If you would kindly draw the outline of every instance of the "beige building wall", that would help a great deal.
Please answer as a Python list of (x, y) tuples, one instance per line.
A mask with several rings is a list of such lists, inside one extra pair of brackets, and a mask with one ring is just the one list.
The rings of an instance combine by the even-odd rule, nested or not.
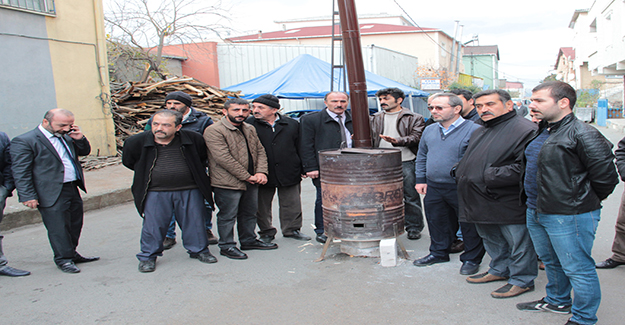
[(46, 17), (47, 32), (49, 38), (66, 41), (62, 42), (53, 41), (49, 42), (55, 89), (58, 107), (68, 109), (75, 114), (77, 124), (90, 141), (92, 148), (91, 155), (116, 155), (115, 131), (111, 113), (108, 103), (110, 96), (102, 6), (101, 0), (81, 1), (55, 1), (57, 17)]
[[(386, 48), (417, 57), (419, 61), (419, 65), (436, 69), (441, 68), (445, 68), (451, 71), (451, 56), (452, 42), (451, 38), (440, 32), (424, 33), (402, 33), (371, 35), (361, 35), (361, 46), (373, 45)], [(275, 40), (258, 40), (242, 42), (235, 42), (243, 44), (275, 44), (298, 45), (320, 45), (327, 46), (331, 45), (331, 37), (317, 37), (315, 38), (306, 38)], [(462, 63), (460, 65), (460, 71), (464, 71), (464, 67)], [(436, 44), (441, 44), (441, 48)]]

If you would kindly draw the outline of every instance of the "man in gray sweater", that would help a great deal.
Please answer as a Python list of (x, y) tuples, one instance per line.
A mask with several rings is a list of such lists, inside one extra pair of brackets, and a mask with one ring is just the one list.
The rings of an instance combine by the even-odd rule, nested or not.
[[(450, 92), (433, 95), (431, 115), (436, 123), (429, 126), (424, 130), (417, 155), (416, 164), (416, 190), (424, 196), (424, 205), (431, 241), (429, 254), (414, 261), (414, 266), (427, 266), (438, 263), (448, 262), (451, 246), (458, 228), (458, 198), (456, 184), (451, 172), (455, 165), (461, 160), (467, 147), (470, 136), (479, 126), (472, 121), (463, 119), (460, 114), (463, 106), (462, 100)], [(474, 225), (466, 223), (460, 223), (465, 245), (465, 251), (459, 256), (463, 264), (460, 270), (460, 274), (473, 274), (477, 272), (485, 252), (481, 239), (477, 233)]]

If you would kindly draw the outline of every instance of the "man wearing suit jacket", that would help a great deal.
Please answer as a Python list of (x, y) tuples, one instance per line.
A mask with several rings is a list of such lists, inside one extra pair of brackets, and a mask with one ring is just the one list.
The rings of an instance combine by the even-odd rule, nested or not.
[(352, 146), (351, 134), (353, 133), (352, 121), (350, 113), (346, 111), (348, 104), (349, 98), (347, 94), (342, 92), (330, 92), (325, 95), (324, 102), (327, 107), (321, 111), (305, 115), (300, 120), (300, 152), (304, 171), (307, 177), (311, 178), (316, 188), (315, 215), (316, 240), (321, 243), (326, 243), (327, 237), (324, 233), (321, 194), (321, 185), (319, 177), (319, 164), (318, 153), (320, 150), (335, 149)]
[(57, 108), (47, 111), (41, 124), (33, 130), (14, 138), (11, 143), (11, 155), (13, 162), (13, 174), (20, 202), (33, 209), (38, 208), (45, 226), (58, 268), (67, 273), (79, 273), (80, 269), (74, 264), (96, 261), (100, 257), (84, 257), (76, 252), (83, 223), (83, 202), (77, 188), (86, 192), (82, 168), (77, 157), (90, 154), (90, 144), (78, 126), (74, 125), (75, 118), (72, 112), (64, 109)]

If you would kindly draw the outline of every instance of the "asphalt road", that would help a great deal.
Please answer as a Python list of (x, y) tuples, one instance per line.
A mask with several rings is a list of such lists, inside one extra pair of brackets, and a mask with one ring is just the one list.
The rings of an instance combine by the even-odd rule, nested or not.
[[(43, 224), (27, 226), (5, 233), (4, 246), (12, 266), (30, 270), (32, 275), (21, 278), (0, 277), (0, 324), (83, 324), (100, 323), (123, 324), (187, 324), (208, 323), (231, 324), (314, 324), (326, 323), (345, 324), (564, 324), (569, 316), (543, 312), (535, 313), (518, 311), (514, 304), (543, 298), (546, 279), (544, 271), (540, 271), (534, 291), (511, 299), (493, 299), (489, 293), (505, 283), (468, 284), (458, 272), (461, 264), (455, 254), (451, 262), (423, 268), (414, 267), (411, 262), (403, 260), (395, 267), (381, 267), (377, 258), (355, 258), (340, 253), (338, 243), (331, 246), (325, 262), (313, 262), (321, 253), (322, 245), (315, 242), (302, 242), (278, 236), (279, 249), (274, 251), (249, 251), (249, 260), (231, 260), (219, 255), (215, 245), (210, 248), (220, 261), (216, 264), (204, 264), (189, 258), (180, 242), (160, 258), (155, 273), (143, 274), (137, 271), (141, 219), (131, 203), (86, 213), (79, 252), (85, 255), (97, 255), (103, 258), (97, 262), (79, 265), (81, 274), (64, 274), (55, 267)], [(599, 270), (603, 297), (598, 315), (600, 324), (623, 324), (622, 315), (625, 270), (625, 266), (610, 270)], [(609, 257), (614, 231), (614, 225), (623, 188), (622, 183), (605, 202), (593, 252), (596, 261)], [(314, 188), (307, 179), (303, 184), (304, 218), (303, 232), (312, 236)], [(429, 238), (426, 231), (423, 238), (417, 241), (402, 239), (413, 259), (428, 254)], [(600, 128), (615, 144), (624, 134), (605, 128)], [(489, 260), (486, 256), (480, 271), (486, 271)]]

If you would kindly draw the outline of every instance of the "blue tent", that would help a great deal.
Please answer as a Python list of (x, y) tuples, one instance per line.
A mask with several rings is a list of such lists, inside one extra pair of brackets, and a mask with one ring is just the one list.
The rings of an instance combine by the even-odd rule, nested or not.
[[(321, 98), (330, 91), (331, 65), (326, 62), (307, 54), (302, 54), (283, 65), (265, 74), (245, 82), (225, 88), (229, 91), (241, 91), (244, 99), (253, 99), (263, 94), (272, 94), (280, 98), (296, 99), (303, 98)], [(368, 96), (373, 97), (378, 90), (390, 87), (396, 87), (402, 89), (407, 96), (420, 97), (427, 97), (429, 94), (381, 76), (365, 71)], [(343, 73), (336, 67), (334, 78), (334, 90), (343, 90)]]

